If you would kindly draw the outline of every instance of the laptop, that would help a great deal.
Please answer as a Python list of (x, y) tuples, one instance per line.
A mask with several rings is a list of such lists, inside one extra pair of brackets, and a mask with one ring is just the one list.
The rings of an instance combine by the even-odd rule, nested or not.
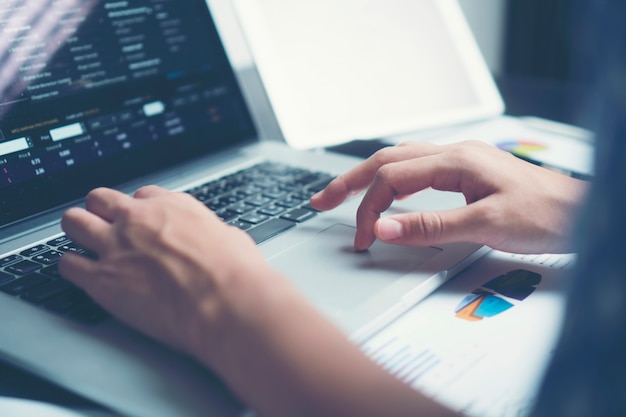
[[(308, 205), (307, 198), (334, 177), (359, 163), (360, 159), (321, 151), (297, 151), (281, 142), (259, 141), (251, 115), (204, 0), (143, 0), (127, 1), (17, 0), (0, 6), (3, 35), (0, 39), (0, 316), (0, 358), (127, 416), (239, 416), (247, 411), (212, 373), (187, 357), (162, 346), (117, 322), (58, 274), (56, 263), (63, 252), (83, 250), (65, 237), (58, 222), (66, 208), (83, 204), (83, 196), (95, 186), (109, 186), (130, 193), (145, 184), (158, 184), (173, 190), (190, 192), (234, 226), (247, 230), (274, 267), (288, 275), (317, 308), (359, 344), (483, 254), (486, 249), (470, 243), (423, 248), (403, 248), (376, 243), (367, 253), (355, 253), (352, 249), (358, 198), (333, 211), (319, 214)], [(396, 211), (452, 208), (465, 203), (455, 194), (426, 191), (392, 207)]]

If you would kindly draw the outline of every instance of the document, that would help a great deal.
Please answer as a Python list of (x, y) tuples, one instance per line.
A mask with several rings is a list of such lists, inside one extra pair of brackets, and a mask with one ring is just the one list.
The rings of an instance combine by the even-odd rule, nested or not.
[(523, 417), (531, 410), (545, 370), (558, 340), (564, 312), (567, 285), (571, 267), (575, 262), (575, 255), (517, 255), (491, 251), (392, 324), (361, 346), (364, 352), (396, 376), (432, 398), (467, 416), (510, 417)]
[(484, 121), (398, 136), (387, 138), (387, 142), (395, 144), (407, 141), (426, 141), (443, 145), (468, 140), (475, 140), (482, 141), (542, 166), (553, 169), (582, 178), (594, 176), (594, 140), (593, 133), (580, 128), (534, 117), (520, 117), (502, 116)]

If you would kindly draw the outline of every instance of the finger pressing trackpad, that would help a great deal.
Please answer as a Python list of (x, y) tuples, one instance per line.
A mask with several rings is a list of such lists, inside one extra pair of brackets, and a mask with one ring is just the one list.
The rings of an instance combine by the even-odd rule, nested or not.
[[(352, 246), (356, 228), (337, 223), (314, 237), (286, 251), (271, 259), (272, 265), (289, 277), (300, 290), (316, 305), (334, 310), (349, 311), (374, 297), (381, 296), (399, 298), (410, 289), (412, 284), (406, 280), (408, 285), (396, 285), (407, 273), (416, 269), (426, 261), (441, 252), (441, 249), (429, 247), (421, 248), (412, 248), (386, 244), (378, 241), (367, 251), (357, 253)], [(394, 286), (401, 293), (395, 294), (389, 292)]]

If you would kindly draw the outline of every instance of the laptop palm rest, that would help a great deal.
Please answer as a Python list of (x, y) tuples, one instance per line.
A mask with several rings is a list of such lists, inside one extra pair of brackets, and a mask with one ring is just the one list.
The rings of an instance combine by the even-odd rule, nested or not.
[(412, 248), (387, 244), (377, 241), (368, 251), (358, 252), (352, 247), (356, 228), (341, 224), (335, 224), (300, 244), (283, 252), (271, 259), (272, 265), (282, 272), (319, 308), (341, 327), (350, 333), (363, 325), (377, 314), (376, 308), (382, 312), (401, 300), (402, 296), (417, 286), (429, 276), (409, 273), (425, 262), (440, 253), (441, 249), (432, 247)]

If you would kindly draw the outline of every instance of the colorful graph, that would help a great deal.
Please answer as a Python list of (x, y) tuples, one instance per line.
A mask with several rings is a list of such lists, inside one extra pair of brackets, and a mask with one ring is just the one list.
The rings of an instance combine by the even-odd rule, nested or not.
[(493, 279), (474, 291), (463, 299), (455, 309), (456, 317), (469, 321), (479, 321), (500, 314), (514, 306), (514, 301), (522, 301), (532, 294), (535, 290), (537, 285), (541, 282), (541, 275), (527, 270), (514, 270)]
[(534, 142), (521, 140), (508, 140), (496, 144), (497, 147), (503, 150), (511, 153), (515, 155), (526, 157), (531, 157), (533, 153), (546, 150), (549, 148), (545, 145)]

